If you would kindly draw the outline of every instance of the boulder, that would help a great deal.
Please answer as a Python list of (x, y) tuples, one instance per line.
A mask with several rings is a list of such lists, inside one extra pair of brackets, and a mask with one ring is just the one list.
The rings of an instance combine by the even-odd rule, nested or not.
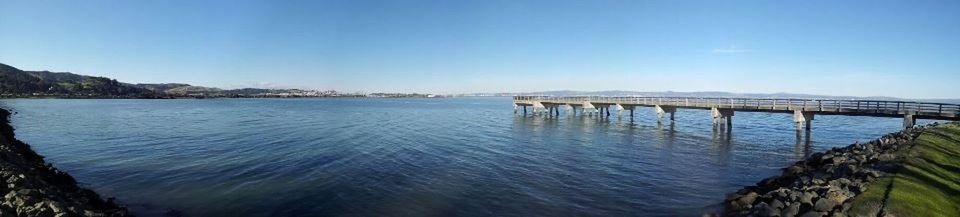
[(804, 192), (802, 196), (800, 197), (799, 202), (801, 204), (805, 204), (811, 206), (813, 206), (813, 200), (816, 199), (817, 195), (815, 193), (811, 192)]
[(796, 165), (786, 168), (783, 175), (786, 176), (797, 176), (801, 175), (804, 171), (804, 168), (798, 165)]
[(779, 210), (774, 208), (763, 202), (759, 202), (753, 209), (753, 212), (762, 217), (773, 217), (779, 215)]
[(768, 203), (769, 208), (770, 207), (776, 209), (781, 209), (785, 206), (784, 203), (779, 200), (775, 199)]
[(732, 210), (745, 210), (749, 209), (756, 200), (759, 194), (756, 193), (751, 191), (744, 195), (734, 196), (728, 204), (727, 209)]
[(781, 212), (780, 216), (783, 217), (789, 217), (796, 216), (799, 214), (800, 208), (800, 204), (798, 203), (792, 203), (792, 204), (782, 209)]
[(848, 199), (847, 195), (846, 195), (841, 191), (832, 190), (832, 191), (827, 192), (827, 194), (816, 202), (813, 208), (817, 211), (829, 212), (842, 204)]
[(807, 212), (800, 216), (803, 217), (821, 217), (827, 214), (824, 212), (820, 212), (812, 211), (812, 210)]

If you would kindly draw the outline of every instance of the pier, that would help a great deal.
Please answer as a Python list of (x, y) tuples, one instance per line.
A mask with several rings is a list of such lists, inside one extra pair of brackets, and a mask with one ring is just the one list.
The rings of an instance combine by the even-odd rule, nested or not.
[(614, 108), (620, 116), (627, 111), (632, 119), (638, 107), (653, 107), (659, 123), (668, 116), (670, 121), (674, 121), (675, 113), (678, 109), (692, 109), (711, 110), (714, 127), (731, 127), (735, 112), (761, 112), (793, 114), (793, 120), (798, 130), (810, 131), (813, 119), (818, 115), (832, 115), (890, 117), (903, 118), (903, 128), (913, 127), (918, 119), (926, 119), (960, 121), (960, 105), (954, 104), (902, 101), (811, 99), (736, 98), (661, 97), (620, 97), (586, 96), (556, 97), (546, 96), (513, 96), (514, 112), (541, 114), (559, 117), (561, 110), (568, 110), (573, 115), (595, 115), (601, 118), (610, 116), (610, 108)]

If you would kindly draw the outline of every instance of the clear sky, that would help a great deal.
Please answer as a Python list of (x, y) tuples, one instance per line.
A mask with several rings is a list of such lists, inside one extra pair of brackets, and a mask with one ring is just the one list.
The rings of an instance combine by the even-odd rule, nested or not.
[(379, 91), (448, 93), (565, 90), (712, 91), (763, 93), (787, 92), (816, 94), (924, 98), (960, 98), (960, 1), (582, 1), (454, 0), (432, 1), (395, 0), (381, 1), (170, 1), (166, 0), (120, 1), (20, 1), (0, 0), (0, 62), (27, 70), (64, 71), (110, 77), (133, 83), (180, 82), (213, 87), (292, 87), (373, 92)]

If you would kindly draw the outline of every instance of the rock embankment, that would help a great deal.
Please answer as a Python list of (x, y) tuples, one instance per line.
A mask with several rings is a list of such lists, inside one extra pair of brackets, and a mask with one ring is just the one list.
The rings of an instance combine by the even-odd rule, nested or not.
[(885, 135), (878, 139), (864, 143), (856, 143), (843, 148), (835, 148), (826, 152), (813, 154), (806, 159), (784, 169), (782, 175), (768, 178), (758, 182), (756, 186), (746, 187), (728, 196), (724, 203), (723, 216), (801, 216), (808, 217), (831, 216), (845, 216), (853, 198), (867, 189), (872, 182), (885, 173), (895, 171), (898, 166), (895, 162), (898, 150), (907, 149), (926, 127), (933, 127), (927, 125)]
[(9, 123), (10, 112), (4, 109), (0, 109), (0, 181), (0, 193), (3, 197), (0, 201), (0, 216), (128, 216), (126, 209), (118, 206), (110, 200), (105, 201), (96, 193), (90, 190), (79, 187), (74, 179), (69, 175), (57, 169), (44, 161), (43, 157), (31, 150), (30, 146), (16, 139), (13, 128)]

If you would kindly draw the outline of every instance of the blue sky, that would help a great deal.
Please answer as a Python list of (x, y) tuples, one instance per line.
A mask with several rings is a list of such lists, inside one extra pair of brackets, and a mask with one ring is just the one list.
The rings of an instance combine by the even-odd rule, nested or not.
[(291, 87), (373, 92), (380, 91), (450, 93), (558, 90), (715, 91), (762, 93), (790, 92), (816, 94), (926, 98), (960, 98), (960, 1), (533, 1), (183, 1), (5, 1), (0, 1), (0, 62), (27, 70), (50, 70), (111, 77), (127, 82), (178, 82), (217, 87)]

